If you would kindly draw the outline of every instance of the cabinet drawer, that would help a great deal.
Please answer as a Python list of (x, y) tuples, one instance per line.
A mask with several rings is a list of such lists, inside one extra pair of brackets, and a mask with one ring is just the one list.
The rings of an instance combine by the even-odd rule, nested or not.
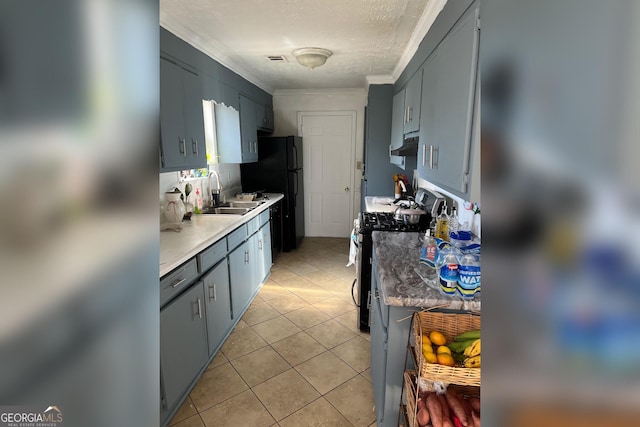
[(249, 221), (247, 224), (248, 235), (250, 236), (256, 232), (257, 232), (260, 227), (260, 216), (258, 216)]
[(243, 225), (228, 235), (227, 236), (227, 240), (228, 250), (231, 251), (244, 241), (245, 241), (248, 236), (247, 231), (247, 225)]
[(228, 239), (224, 238), (219, 241), (207, 249), (203, 251), (197, 255), (198, 268), (200, 273), (204, 273), (216, 264), (220, 260), (226, 256), (227, 252), (227, 240)]
[(160, 283), (160, 304), (162, 305), (168, 301), (173, 296), (185, 289), (194, 282), (198, 275), (197, 263), (195, 257), (188, 261), (188, 262), (177, 268), (170, 273), (161, 278)]
[(258, 216), (259, 220), (259, 227), (261, 227), (268, 223), (270, 218), (270, 214), (269, 210), (266, 210), (263, 212)]

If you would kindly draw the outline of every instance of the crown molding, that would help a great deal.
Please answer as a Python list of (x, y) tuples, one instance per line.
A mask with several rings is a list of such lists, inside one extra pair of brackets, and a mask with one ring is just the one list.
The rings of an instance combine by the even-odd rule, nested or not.
[(373, 85), (394, 84), (396, 79), (394, 79), (392, 75), (368, 75), (367, 77), (366, 75), (367, 88), (371, 85)]
[[(205, 44), (199, 35), (185, 27), (161, 14), (160, 19), (160, 26), (161, 26), (195, 48), (201, 51), (224, 66), (273, 96), (274, 89), (269, 85), (241, 66), (236, 63), (223, 53), (222, 44), (217, 42)], [(216, 45), (220, 49), (215, 49)]]
[(330, 89), (276, 89), (273, 94), (273, 96), (300, 95), (315, 95), (338, 94), (345, 94), (349, 93), (362, 94), (366, 94), (367, 90), (363, 88), (332, 88)]
[(395, 67), (392, 73), (393, 82), (397, 81), (400, 76), (414, 55), (425, 36), (437, 17), (444, 7), (448, 0), (429, 0), (422, 15), (419, 20), (403, 53)]

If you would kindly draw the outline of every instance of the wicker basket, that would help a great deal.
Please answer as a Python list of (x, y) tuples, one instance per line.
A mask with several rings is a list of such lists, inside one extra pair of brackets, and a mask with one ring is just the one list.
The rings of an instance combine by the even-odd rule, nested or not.
[[(408, 427), (419, 427), (416, 420), (417, 412), (417, 396), (418, 398), (416, 383), (416, 371), (408, 370), (404, 372), (404, 381), (406, 401), (406, 418), (408, 423)], [(480, 388), (473, 386), (466, 386), (451, 384), (446, 388), (455, 390), (459, 396), (467, 398), (476, 397), (480, 397)]]
[(446, 337), (447, 341), (451, 341), (458, 335), (466, 331), (480, 329), (480, 315), (472, 314), (440, 313), (423, 311), (414, 313), (413, 317), (414, 333), (414, 354), (417, 364), (420, 368), (420, 377), (433, 381), (440, 381), (447, 384), (454, 384), (468, 386), (481, 386), (481, 368), (466, 368), (459, 364), (453, 367), (436, 364), (426, 363), (422, 354), (422, 335), (435, 330), (441, 332)]

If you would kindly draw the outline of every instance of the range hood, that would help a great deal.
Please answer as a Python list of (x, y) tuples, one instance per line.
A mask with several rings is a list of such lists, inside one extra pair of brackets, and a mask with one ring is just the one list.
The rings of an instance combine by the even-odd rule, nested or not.
[(403, 145), (397, 148), (390, 151), (390, 154), (400, 156), (417, 156), (418, 150), (419, 139), (417, 134), (409, 134), (404, 138)]

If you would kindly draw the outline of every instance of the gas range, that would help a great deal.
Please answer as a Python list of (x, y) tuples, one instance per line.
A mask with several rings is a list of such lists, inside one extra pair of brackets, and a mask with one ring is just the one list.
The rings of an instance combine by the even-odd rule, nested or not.
[[(387, 212), (361, 212), (359, 222), (359, 233), (370, 233), (373, 231), (385, 231), (408, 232), (424, 232), (428, 226), (428, 221), (422, 220), (417, 224), (406, 225), (404, 221), (396, 219), (393, 213)], [(426, 217), (429, 215), (423, 215)]]

